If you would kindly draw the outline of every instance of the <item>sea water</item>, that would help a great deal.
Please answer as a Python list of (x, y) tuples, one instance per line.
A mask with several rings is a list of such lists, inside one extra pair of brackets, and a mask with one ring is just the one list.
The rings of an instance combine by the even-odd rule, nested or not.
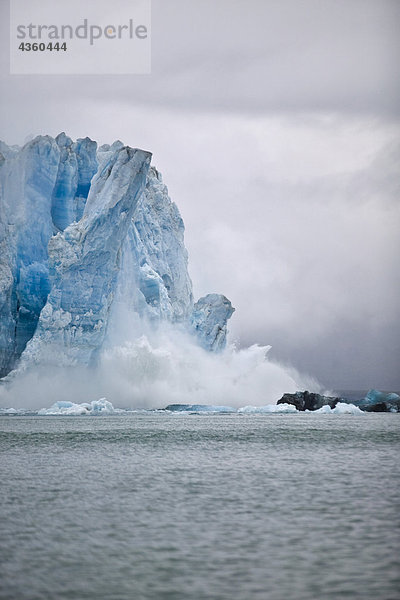
[(322, 414), (190, 414), (151, 412), (99, 417), (5, 416), (0, 418), (1, 531), (0, 536), (0, 598), (10, 600), (73, 600), (96, 599), (125, 600), (309, 600), (348, 599), (394, 600), (400, 597), (399, 550), (399, 416), (395, 414), (334, 415)]

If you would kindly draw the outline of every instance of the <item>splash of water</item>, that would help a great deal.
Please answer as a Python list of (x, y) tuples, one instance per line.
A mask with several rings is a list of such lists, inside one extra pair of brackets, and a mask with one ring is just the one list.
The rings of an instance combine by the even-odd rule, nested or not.
[(90, 402), (104, 396), (115, 406), (121, 408), (160, 408), (173, 403), (225, 405), (236, 407), (272, 405), (286, 392), (292, 393), (304, 389), (322, 392), (321, 386), (312, 378), (300, 374), (295, 370), (268, 359), (269, 346), (255, 345), (239, 350), (232, 343), (220, 354), (210, 353), (197, 346), (193, 339), (177, 326), (165, 323), (154, 327), (121, 309), (112, 319), (108, 338), (95, 367), (51, 367), (39, 366), (17, 375), (8, 383), (0, 387), (0, 406), (32, 408), (47, 407), (58, 401)]

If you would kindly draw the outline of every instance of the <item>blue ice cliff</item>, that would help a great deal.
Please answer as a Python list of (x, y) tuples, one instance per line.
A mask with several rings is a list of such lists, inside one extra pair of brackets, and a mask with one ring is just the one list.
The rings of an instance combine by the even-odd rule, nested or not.
[(228, 299), (218, 294), (210, 294), (194, 303), (184, 243), (184, 225), (176, 205), (171, 201), (160, 174), (150, 163), (151, 153), (125, 146), (120, 142), (99, 147), (87, 137), (74, 142), (63, 133), (54, 139), (49, 136), (39, 136), (21, 148), (8, 146), (0, 141), (0, 377), (4, 376), (17, 367), (50, 363), (70, 365), (94, 363), (106, 339), (113, 305), (122, 299), (140, 318), (156, 326), (164, 321), (186, 330), (205, 350), (220, 351), (225, 347), (228, 321), (234, 310)]

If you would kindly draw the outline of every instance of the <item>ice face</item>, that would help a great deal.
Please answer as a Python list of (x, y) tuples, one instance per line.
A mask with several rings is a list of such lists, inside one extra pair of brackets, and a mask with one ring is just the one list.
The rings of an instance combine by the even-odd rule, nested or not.
[(187, 253), (184, 243), (184, 225), (176, 205), (169, 199), (167, 187), (163, 184), (161, 174), (151, 166), (144, 192), (138, 202), (123, 250), (122, 265), (119, 277), (118, 287), (119, 297), (131, 298), (131, 306), (141, 316), (153, 321), (185, 322), (188, 318), (193, 305), (192, 285), (187, 268)]
[(19, 148), (14, 146), (13, 148), (9, 146), (4, 142), (0, 140), (0, 154), (3, 156), (3, 160), (11, 157), (19, 151)]
[(80, 220), (83, 214), (86, 200), (88, 197), (92, 179), (96, 172), (98, 167), (97, 154), (97, 143), (86, 136), (86, 138), (79, 138), (74, 146), (75, 154), (76, 152), (78, 173), (76, 194), (74, 201), (74, 216), (76, 221)]
[(35, 331), (40, 313), (46, 301), (49, 288), (47, 245), (53, 232), (51, 217), (51, 198), (57, 175), (60, 152), (55, 140), (47, 136), (30, 141), (20, 152), (11, 151), (0, 169), (1, 186), (0, 275), (0, 374), (4, 375), (11, 369)]
[(56, 230), (63, 231), (68, 225), (74, 221), (73, 201), (76, 193), (78, 174), (76, 153), (74, 152), (72, 140), (64, 134), (61, 134), (55, 139), (60, 149), (60, 158), (56, 182), (52, 194), (51, 216)]
[(184, 225), (177, 207), (171, 200), (160, 173), (153, 167), (149, 169), (150, 154), (124, 146), (120, 140), (97, 149), (97, 143), (86, 137), (73, 142), (64, 132), (55, 138), (39, 136), (20, 149), (0, 142), (0, 378), (10, 372), (22, 354), (20, 369), (33, 363), (90, 364), (103, 344), (112, 316), (121, 305), (154, 328), (165, 322), (193, 334), (198, 343), (208, 350), (219, 351), (225, 346), (226, 324), (234, 309), (224, 296), (210, 294), (193, 305), (192, 285), (187, 268), (187, 252), (184, 245)]
[(56, 231), (62, 231), (74, 221), (79, 221), (83, 214), (86, 201), (88, 196), (92, 178), (98, 169), (97, 153), (97, 143), (87, 138), (79, 139), (74, 143), (64, 132), (55, 137), (60, 150), (60, 157), (56, 182), (52, 194), (52, 201), (51, 216)]
[(63, 232), (52, 237), (49, 244), (49, 256), (51, 292), (41, 313), (37, 329), (23, 356), (23, 363), (90, 364), (104, 339), (111, 305), (116, 286), (122, 244), (125, 239), (135, 208), (144, 188), (151, 155), (144, 151), (123, 147), (113, 153), (98, 172), (93, 180), (82, 219), (78, 223), (74, 222)]
[(191, 319), (191, 324), (192, 330), (198, 338), (201, 345), (207, 350), (218, 351), (222, 350), (226, 346), (227, 322), (235, 310), (230, 302), (225, 296), (218, 294), (208, 294), (197, 301), (193, 308)]

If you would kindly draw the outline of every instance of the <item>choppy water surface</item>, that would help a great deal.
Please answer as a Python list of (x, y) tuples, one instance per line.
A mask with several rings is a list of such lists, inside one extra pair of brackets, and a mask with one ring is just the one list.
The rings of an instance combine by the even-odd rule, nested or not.
[(15, 600), (58, 599), (163, 600), (211, 599), (262, 600), (362, 599), (393, 600), (399, 598), (399, 416), (390, 414), (348, 415), (195, 415), (139, 414), (113, 417), (4, 417), (0, 419), (1, 532), (0, 536), (1, 564), (0, 597)]

